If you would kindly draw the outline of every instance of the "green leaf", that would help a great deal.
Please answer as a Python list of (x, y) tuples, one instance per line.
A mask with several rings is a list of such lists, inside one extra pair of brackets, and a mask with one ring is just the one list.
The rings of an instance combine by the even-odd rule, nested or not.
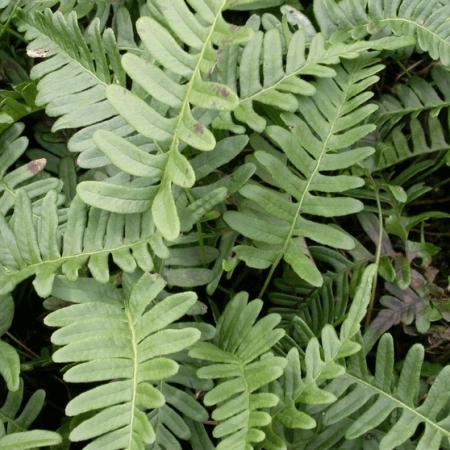
[(98, 208), (105, 209), (112, 212), (124, 214), (130, 214), (143, 212), (149, 209), (156, 194), (157, 188), (153, 186), (143, 188), (130, 186), (126, 187), (103, 182), (86, 181), (81, 183), (77, 187), (77, 193), (84, 202), (90, 205)]
[(170, 184), (166, 182), (161, 185), (152, 203), (152, 213), (155, 224), (165, 239), (169, 240), (173, 240), (177, 238), (180, 232), (180, 223)]

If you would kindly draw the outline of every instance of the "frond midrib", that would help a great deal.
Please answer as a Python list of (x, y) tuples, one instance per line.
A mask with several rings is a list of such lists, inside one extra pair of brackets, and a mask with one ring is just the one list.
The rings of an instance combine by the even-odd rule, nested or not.
[[(45, 32), (38, 28), (32, 23), (26, 20), (26, 15), (23, 19), (28, 25), (36, 30), (47, 38), (58, 48), (60, 53), (63, 53), (68, 60), (69, 60), (69, 64), (74, 64), (80, 67), (84, 72), (88, 74), (96, 80), (98, 84), (106, 88), (108, 84), (99, 78), (95, 72), (89, 67), (87, 67), (69, 53), (64, 49), (54, 40), (50, 34)], [(54, 56), (52, 55), (50, 58)]]
[(450, 100), (444, 100), (437, 104), (423, 104), (422, 106), (414, 108), (410, 108), (388, 109), (384, 110), (377, 114), (376, 120), (378, 121), (383, 118), (390, 117), (398, 115), (406, 116), (412, 114), (420, 113), (437, 108), (446, 108), (450, 107)]
[(124, 249), (133, 249), (134, 247), (148, 242), (149, 237), (137, 241), (129, 244), (123, 244), (116, 247), (104, 248), (99, 250), (82, 252), (72, 255), (61, 256), (58, 258), (42, 261), (38, 263), (30, 264), (19, 270), (14, 271), (4, 265), (0, 265), (5, 270), (4, 274), (0, 275), (0, 279), (5, 279), (19, 277), (24, 279), (32, 275), (42, 268), (55, 265), (60, 266), (68, 261), (86, 257), (86, 258), (107, 253), (107, 254)]
[(346, 102), (348, 94), (348, 91), (352, 83), (353, 74), (350, 74), (349, 80), (345, 88), (342, 102), (336, 110), (335, 116), (330, 124), (330, 128), (325, 140), (323, 140), (321, 152), (316, 160), (315, 166), (310, 176), (306, 181), (303, 191), (291, 223), (289, 230), (282, 247), (271, 267), (258, 297), (262, 297), (267, 288), (274, 273), (278, 265), (282, 259), (288, 247), (290, 240), (291, 239), (299, 216), (302, 210), (304, 201), (309, 192), (309, 188), (315, 176), (318, 172), (320, 168), (322, 160), (326, 154), (328, 143), (334, 133), (334, 129), (337, 121), (340, 117), (341, 111)]
[(440, 426), (438, 422), (435, 422), (430, 419), (417, 411), (415, 408), (410, 406), (399, 399), (393, 395), (383, 390), (378, 387), (373, 385), (367, 381), (349, 372), (347, 372), (341, 376), (352, 380), (354, 384), (362, 385), (365, 388), (374, 392), (374, 393), (386, 398), (397, 405), (396, 407), (406, 410), (413, 415), (420, 418), (421, 422), (425, 423), (434, 428), (441, 433), (446, 436), (450, 438), (450, 432), (444, 428)]
[(389, 22), (404, 22), (408, 24), (408, 25), (412, 25), (433, 36), (434, 39), (439, 40), (443, 44), (447, 46), (450, 51), (450, 41), (448, 41), (432, 30), (424, 26), (417, 21), (403, 17), (384, 17), (383, 19), (379, 19), (371, 20), (375, 23), (385, 23), (389, 24)]
[[(239, 102), (241, 104), (251, 101), (256, 100), (259, 96), (271, 91), (276, 90), (279, 85), (286, 81), (296, 77), (303, 74), (302, 73), (306, 70), (315, 65), (326, 64), (326, 60), (330, 58), (331, 54), (330, 56), (325, 50), (323, 61), (317, 60), (311, 62), (306, 59), (305, 64), (294, 72), (287, 74), (277, 81), (271, 85), (263, 87), (256, 92), (246, 97), (240, 97)], [(348, 53), (353, 53), (356, 51), (350, 47), (344, 52), (334, 55), (341, 58)]]
[[(182, 123), (185, 114), (190, 104), (191, 95), (196, 77), (199, 76), (204, 55), (210, 43), (218, 21), (221, 15), (224, 10), (228, 0), (222, 0), (221, 6), (218, 9), (213, 22), (212, 22), (205, 40), (199, 53), (197, 61), (187, 85), (186, 92), (176, 121), (174, 130), (168, 153), (169, 155), (178, 150), (178, 131)], [(163, 184), (167, 176), (168, 168), (168, 164), (166, 164), (161, 182)]]
[(129, 309), (125, 304), (125, 312), (130, 332), (130, 336), (131, 344), (133, 352), (133, 367), (132, 390), (132, 398), (130, 404), (130, 410), (131, 418), (129, 426), (129, 436), (128, 440), (127, 449), (132, 449), (133, 441), (132, 443), (133, 435), (133, 428), (135, 416), (134, 411), (135, 411), (137, 394), (138, 378), (138, 345), (136, 339), (136, 334), (134, 326), (134, 322)]

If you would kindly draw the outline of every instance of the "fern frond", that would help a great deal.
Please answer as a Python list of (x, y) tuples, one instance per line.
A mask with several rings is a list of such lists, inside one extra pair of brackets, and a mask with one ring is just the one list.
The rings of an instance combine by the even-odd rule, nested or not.
[(52, 355), (55, 362), (75, 363), (64, 375), (65, 381), (78, 383), (105, 382), (100, 385), (82, 393), (68, 403), (66, 413), (72, 416), (94, 411), (94, 415), (84, 420), (71, 431), (70, 438), (74, 442), (92, 440), (85, 449), (103, 449), (107, 448), (124, 449), (140, 448), (155, 441), (155, 431), (146, 412), (164, 406), (166, 398), (160, 386), (162, 381), (174, 376), (178, 371), (179, 367), (175, 360), (167, 356), (188, 348), (200, 338), (200, 330), (190, 327), (171, 328), (173, 323), (186, 314), (196, 301), (196, 293), (186, 292), (169, 296), (155, 305), (151, 305), (165, 285), (161, 278), (145, 274), (136, 281), (136, 277), (124, 278), (123, 291), (110, 287), (113, 296), (94, 301), (82, 298), (82, 303), (72, 305), (52, 313), (45, 318), (46, 325), (60, 328), (52, 334), (52, 343), (63, 346)]
[(98, 151), (92, 139), (92, 134), (97, 128), (118, 130), (123, 134), (131, 134), (133, 130), (119, 116), (106, 97), (106, 86), (113, 83), (125, 84), (125, 74), (120, 64), (120, 57), (112, 30), (107, 28), (101, 35), (99, 19), (92, 21), (85, 38), (80, 30), (75, 12), (70, 13), (67, 17), (58, 11), (54, 13), (47, 11), (23, 15), (25, 37), (30, 43), (27, 50), (29, 54), (44, 57), (44, 61), (35, 65), (31, 72), (31, 77), (38, 80), (38, 94), (36, 100), (37, 105), (46, 105), (46, 113), (51, 117), (59, 117), (51, 130), (72, 129), (83, 128), (70, 139), (68, 146), (71, 151), (80, 152), (79, 163), (82, 167), (92, 167), (103, 165), (108, 161)]
[(324, 284), (320, 287), (316, 288), (303, 281), (292, 271), (286, 269), (282, 277), (274, 279), (273, 288), (268, 295), (269, 300), (275, 305), (270, 310), (281, 315), (283, 326), (290, 330), (294, 339), (298, 342), (301, 338), (296, 332), (294, 317), (299, 316), (309, 327), (315, 336), (319, 336), (321, 331), (327, 323), (337, 327), (344, 319), (351, 302), (351, 298), (354, 291), (359, 272), (366, 264), (373, 261), (373, 256), (368, 252), (363, 254), (363, 249), (351, 257), (344, 256), (336, 250), (324, 247), (310, 246), (309, 249), (314, 260), (324, 265), (330, 266), (331, 270), (323, 271)]
[[(221, 16), (227, 5), (227, 0), (197, 1), (192, 3), (193, 13), (183, 1), (165, 2), (159, 0), (155, 3), (167, 25), (168, 30), (152, 17), (141, 17), (137, 22), (137, 30), (146, 49), (155, 61), (151, 62), (130, 52), (123, 56), (122, 63), (128, 75), (153, 99), (152, 103), (146, 102), (134, 93), (116, 85), (108, 86), (107, 97), (117, 111), (136, 131), (162, 148), (161, 163), (145, 155), (137, 147), (110, 133), (96, 133), (97, 142), (102, 152), (106, 150), (107, 144), (102, 146), (100, 140), (114, 142), (135, 160), (139, 157), (143, 169), (147, 166), (149, 172), (156, 166), (160, 170), (159, 185), (151, 205), (154, 221), (157, 228), (167, 240), (175, 240), (180, 232), (180, 221), (172, 189), (172, 184), (185, 188), (192, 187), (195, 181), (195, 174), (187, 158), (182, 154), (180, 145), (188, 145), (196, 149), (205, 151), (214, 149), (216, 142), (214, 136), (194, 114), (193, 107), (214, 111), (231, 110), (238, 105), (238, 97), (227, 86), (204, 79), (211, 76), (211, 70), (215, 63), (218, 51), (216, 47), (230, 46), (248, 39), (250, 30), (228, 25)], [(82, 183), (78, 190), (84, 201), (92, 205), (91, 195), (85, 195)], [(163, 105), (165, 112), (170, 108), (171, 114), (167, 117), (158, 112), (156, 104)], [(169, 71), (178, 78), (178, 83), (169, 76)], [(169, 28), (177, 38), (170, 35)], [(98, 190), (102, 192), (102, 186), (98, 185)], [(144, 175), (141, 170), (138, 175)]]
[[(267, 105), (292, 113), (296, 112), (299, 106), (298, 95), (311, 96), (316, 92), (316, 86), (304, 77), (331, 78), (336, 75), (334, 68), (328, 66), (337, 65), (341, 60), (354, 59), (374, 45), (363, 41), (348, 44), (341, 42), (327, 42), (322, 34), (316, 34), (309, 44), (302, 28), (286, 38), (286, 30), (275, 27), (265, 32), (258, 30), (241, 51), (238, 47), (227, 48), (222, 53), (218, 68), (220, 78), (239, 94), (239, 106), (232, 111), (236, 119), (260, 133), (266, 128), (267, 121), (264, 115), (254, 110), (257, 104)], [(233, 124), (230, 113), (222, 113), (213, 123), (218, 128), (230, 129), (235, 132), (244, 132), (239, 125)], [(262, 65), (262, 70), (257, 69)]]
[(394, 95), (384, 95), (379, 102), (380, 108), (374, 119), (379, 126), (380, 141), (376, 146), (376, 154), (364, 163), (374, 170), (382, 170), (393, 165), (401, 163), (411, 158), (437, 152), (444, 152), (450, 150), (450, 142), (448, 138), (448, 132), (450, 128), (450, 91), (448, 87), (450, 83), (450, 74), (443, 66), (434, 66), (431, 72), (432, 79), (430, 83), (418, 77), (414, 77), (406, 84), (397, 84)]
[(443, 66), (435, 65), (430, 72), (432, 80), (428, 81), (418, 76), (411, 77), (407, 83), (398, 83), (393, 88), (393, 94), (384, 94), (377, 102), (379, 109), (374, 115), (374, 119), (380, 130), (383, 137), (403, 118), (416, 118), (421, 114), (427, 112), (431, 115), (437, 117), (441, 111), (450, 107), (450, 74)]
[(277, 126), (269, 126), (266, 131), (267, 136), (284, 152), (290, 165), (284, 164), (285, 156), (277, 150), (270, 152), (259, 150), (255, 154), (259, 174), (262, 179), (282, 192), (251, 181), (238, 192), (247, 200), (238, 211), (227, 211), (223, 219), (235, 230), (252, 240), (254, 246), (243, 245), (235, 248), (238, 258), (244, 260), (249, 267), (264, 268), (271, 267), (262, 291), (266, 288), (279, 262), (284, 259), (302, 279), (315, 286), (321, 286), (323, 281), (320, 273), (311, 258), (305, 242), (305, 238), (336, 248), (349, 249), (354, 247), (353, 239), (338, 229), (327, 224), (323, 224), (305, 218), (304, 214), (326, 217), (342, 216), (360, 211), (363, 206), (361, 202), (352, 198), (326, 195), (337, 193), (362, 186), (365, 182), (359, 177), (344, 175), (326, 175), (322, 173), (347, 168), (371, 155), (374, 150), (367, 146), (344, 151), (376, 128), (371, 124), (361, 124), (377, 107), (372, 104), (365, 104), (372, 94), (364, 90), (379, 79), (375, 74), (384, 67), (368, 58), (346, 63), (338, 69), (335, 79), (322, 79), (317, 84), (317, 93), (311, 97), (305, 97), (302, 102), (301, 116), (286, 114), (281, 117), (290, 130)]
[[(73, 281), (86, 264), (96, 281), (107, 282), (110, 276), (109, 255), (120, 269), (126, 272), (132, 272), (138, 267), (145, 271), (152, 271), (156, 265), (159, 272), (171, 286), (192, 287), (209, 283), (214, 275), (207, 267), (217, 256), (217, 251), (201, 242), (198, 235), (188, 234), (196, 223), (202, 220), (230, 193), (241, 187), (255, 171), (252, 164), (237, 168), (236, 174), (192, 191), (192, 202), (183, 208), (180, 216), (181, 228), (187, 235), (167, 247), (153, 223), (150, 210), (144, 206), (149, 202), (140, 192), (150, 194), (153, 187), (130, 187), (127, 192), (113, 184), (106, 184), (107, 188), (127, 194), (122, 203), (136, 208), (136, 213), (123, 215), (87, 206), (77, 196), (73, 199), (68, 210), (59, 208), (61, 198), (51, 189), (43, 199), (38, 198), (32, 206), (26, 186), (18, 190), (15, 196), (15, 211), (11, 218), (0, 214), (0, 267), (1, 293), (10, 292), (19, 282), (32, 275), (36, 275), (34, 286), (42, 297), (48, 296), (55, 276), (60, 270)], [(199, 178), (205, 178), (241, 151), (248, 138), (237, 136), (220, 140), (209, 161), (199, 155), (191, 161)], [(43, 195), (46, 186), (52, 187), (53, 177), (30, 184), (30, 195)], [(110, 201), (120, 208), (117, 198), (113, 200), (98, 195), (100, 204)], [(19, 232), (18, 227), (26, 217), (27, 233)], [(92, 183), (86, 182), (83, 189), (89, 189)], [(187, 200), (181, 197), (180, 205)], [(17, 217), (18, 226), (13, 225)], [(5, 199), (5, 207), (9, 204)], [(225, 147), (228, 152), (224, 155)]]
[(42, 447), (52, 445), (57, 445), (61, 443), (61, 438), (57, 433), (49, 431), (37, 429), (28, 431), (28, 429), (37, 417), (44, 405), (45, 395), (45, 391), (39, 389), (33, 393), (21, 410), (23, 399), (24, 387), (21, 379), (20, 383), (14, 391), (9, 391), (4, 402), (0, 407), (0, 448), (3, 450), (22, 450)]
[(219, 421), (213, 432), (213, 436), (219, 439), (218, 450), (226, 450), (252, 448), (252, 444), (263, 441), (265, 436), (261, 429), (271, 421), (270, 415), (261, 410), (275, 405), (279, 400), (274, 394), (259, 392), (263, 387), (280, 376), (286, 363), (284, 358), (274, 356), (268, 353), (284, 334), (283, 330), (275, 328), (280, 319), (278, 315), (269, 315), (256, 322), (262, 307), (261, 300), (254, 300), (248, 303), (248, 295), (240, 292), (229, 302), (218, 322), (216, 336), (212, 342), (199, 342), (189, 352), (190, 356), (213, 363), (199, 369), (198, 374), (201, 378), (222, 380), (204, 396), (204, 404), (216, 407), (212, 414), (213, 419)]
[(346, 439), (354, 439), (382, 425), (388, 430), (380, 443), (379, 450), (393, 450), (415, 435), (420, 424), (424, 427), (416, 441), (416, 450), (439, 450), (444, 439), (447, 443), (450, 438), (450, 430), (448, 414), (450, 367), (445, 367), (436, 378), (422, 403), (418, 403), (421, 367), (423, 362), (424, 350), (420, 344), (416, 344), (407, 352), (398, 381), (394, 386), (394, 349), (393, 340), (390, 335), (383, 335), (378, 346), (375, 370), (375, 375), (371, 376), (367, 368), (354, 370), (349, 368), (346, 373), (331, 383), (329, 389), (341, 398), (326, 411), (325, 424), (334, 424), (347, 417), (351, 417), (355, 420), (346, 433)]
[(50, 293), (55, 275), (61, 266), (64, 273), (71, 279), (76, 279), (80, 268), (86, 263), (96, 278), (104, 282), (109, 280), (108, 255), (113, 255), (114, 262), (124, 271), (133, 271), (138, 265), (144, 270), (152, 269), (153, 263), (148, 248), (149, 240), (157, 244), (158, 236), (150, 237), (153, 231), (151, 222), (139, 216), (130, 216), (126, 221), (124, 216), (107, 213), (93, 208), (88, 212), (87, 207), (76, 197), (72, 202), (64, 229), (60, 227), (56, 191), (49, 191), (43, 200), (38, 211), (34, 216), (29, 198), (24, 190), (18, 190), (14, 213), (9, 221), (0, 214), (0, 233), (3, 237), (1, 257), (0, 276), (2, 283), (1, 292), (10, 292), (21, 281), (31, 275), (36, 275), (34, 285), (40, 295), (46, 297)]
[(347, 31), (358, 37), (368, 33), (378, 33), (386, 29), (397, 35), (412, 36), (416, 39), (418, 47), (422, 50), (428, 52), (433, 59), (440, 59), (444, 65), (450, 65), (450, 31), (447, 20), (450, 13), (450, 5), (440, 0), (346, 0), (339, 2), (335, 0), (314, 0), (314, 12), (321, 29), (326, 36)]
[(359, 352), (361, 348), (356, 338), (360, 328), (360, 324), (364, 317), (370, 300), (372, 286), (376, 272), (376, 267), (372, 264), (367, 267), (362, 274), (354, 297), (346, 318), (342, 323), (339, 335), (331, 324), (326, 325), (322, 330), (320, 340), (314, 336), (307, 324), (300, 319), (296, 321), (309, 338), (302, 360), (296, 347), (292, 347), (287, 356), (288, 362), (284, 375), (272, 385), (271, 391), (276, 393), (281, 399), (280, 403), (272, 409), (273, 422), (264, 445), (269, 450), (287, 449), (285, 434), (286, 430), (309, 429), (316, 427), (316, 420), (309, 414), (304, 411), (305, 406), (299, 405), (322, 405), (332, 403), (337, 399), (334, 392), (329, 392), (324, 385), (327, 380), (339, 379), (345, 372), (345, 367), (342, 363), (346, 358)]
[[(18, 189), (22, 189), (26, 191), (32, 203), (38, 205), (40, 200), (45, 194), (49, 190), (53, 189), (59, 192), (62, 187), (61, 181), (55, 178), (40, 175), (45, 167), (47, 162), (45, 158), (40, 158), (30, 161), (28, 164), (15, 168), (18, 160), (24, 154), (28, 147), (28, 137), (21, 136), (24, 129), (24, 124), (20, 123), (15, 123), (0, 135), (0, 213), (4, 215), (9, 214), (15, 203)], [(0, 249), (4, 244), (0, 243)]]
[(0, 214), (0, 234), (3, 238), (0, 247), (0, 278), (2, 285), (0, 289), (2, 293), (10, 292), (18, 283), (32, 275), (36, 276), (33, 284), (41, 297), (46, 297), (50, 294), (55, 276), (61, 270), (71, 280), (77, 279), (80, 270), (86, 265), (95, 279), (103, 283), (107, 282), (110, 277), (109, 255), (121, 270), (130, 273), (137, 268), (147, 271), (154, 270), (156, 258), (159, 271), (171, 286), (192, 287), (209, 283), (213, 275), (207, 266), (217, 258), (217, 251), (211, 247), (197, 244), (198, 235), (188, 235), (168, 248), (153, 224), (150, 211), (140, 214), (116, 214), (95, 208), (88, 208), (78, 197), (74, 198), (67, 213), (67, 220), (62, 223), (63, 216), (58, 208), (56, 191), (48, 192), (39, 207), (33, 212), (29, 197), (23, 189), (18, 191), (14, 213), (10, 220)]

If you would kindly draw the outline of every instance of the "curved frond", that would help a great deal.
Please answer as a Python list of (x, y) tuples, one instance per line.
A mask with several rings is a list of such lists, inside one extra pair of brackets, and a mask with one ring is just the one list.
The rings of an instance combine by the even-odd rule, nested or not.
[(284, 334), (283, 330), (275, 328), (281, 317), (272, 313), (257, 322), (257, 318), (262, 308), (262, 303), (259, 299), (248, 302), (248, 295), (240, 292), (227, 305), (218, 323), (216, 335), (212, 342), (199, 342), (188, 352), (192, 357), (212, 362), (198, 370), (199, 377), (219, 380), (216, 386), (205, 395), (204, 402), (207, 406), (215, 406), (211, 417), (218, 422), (213, 432), (213, 436), (219, 439), (218, 450), (226, 450), (252, 448), (253, 443), (264, 441), (265, 433), (260, 429), (269, 424), (272, 417), (262, 409), (274, 406), (279, 400), (274, 394), (260, 392), (261, 388), (281, 376), (286, 363), (285, 359), (268, 353)]
[(254, 154), (258, 169), (257, 174), (275, 188), (268, 188), (256, 182), (250, 182), (239, 191), (242, 196), (251, 202), (242, 202), (242, 207), (237, 211), (227, 211), (223, 217), (230, 227), (252, 240), (253, 246), (243, 245), (235, 248), (238, 258), (244, 260), (250, 267), (271, 269), (262, 290), (266, 288), (275, 269), (283, 258), (300, 277), (314, 286), (322, 286), (322, 277), (308, 251), (305, 238), (334, 248), (349, 249), (354, 247), (353, 239), (335, 227), (308, 219), (304, 215), (324, 217), (342, 216), (361, 211), (363, 207), (361, 202), (353, 198), (332, 195), (363, 186), (364, 182), (361, 178), (348, 175), (326, 175), (325, 172), (348, 168), (372, 154), (374, 150), (368, 146), (346, 150), (376, 128), (373, 124), (361, 124), (377, 107), (372, 104), (365, 104), (372, 94), (365, 89), (378, 80), (376, 73), (384, 67), (367, 58), (347, 63), (337, 69), (337, 76), (333, 79), (322, 79), (317, 84), (317, 92), (313, 97), (304, 97), (299, 115), (286, 114), (281, 117), (289, 129), (278, 126), (267, 127), (266, 134), (284, 152), (259, 150)]
[(368, 33), (378, 33), (385, 29), (397, 35), (412, 36), (416, 39), (418, 47), (422, 50), (428, 52), (433, 59), (440, 59), (444, 65), (450, 65), (450, 29), (447, 19), (450, 13), (450, 4), (441, 0), (347, 0), (339, 2), (335, 0), (315, 0), (314, 9), (316, 17), (322, 31), (326, 36), (347, 31), (358, 37)]
[[(110, 279), (111, 269), (109, 258), (124, 272), (130, 273), (139, 268), (144, 271), (153, 271), (156, 262), (159, 271), (171, 286), (178, 286), (188, 288), (209, 283), (213, 275), (212, 271), (206, 267), (218, 257), (216, 249), (198, 242), (198, 235), (188, 235), (167, 248), (161, 236), (155, 229), (149, 210), (141, 214), (117, 214), (94, 208), (88, 208), (78, 197), (74, 198), (68, 211), (64, 214), (58, 209), (56, 191), (49, 191), (38, 208), (33, 212), (29, 197), (22, 188), (18, 191), (14, 213), (9, 220), (0, 213), (0, 234), (3, 238), (0, 247), (0, 292), (5, 293), (9, 292), (21, 281), (35, 274), (33, 284), (40, 296), (46, 297), (50, 294), (56, 274), (60, 271), (71, 280), (76, 280), (81, 269), (87, 266), (95, 280), (105, 283)], [(201, 207), (196, 217), (201, 217), (206, 209)]]
[(353, 418), (354, 422), (348, 429), (345, 435), (347, 439), (354, 439), (384, 424), (388, 430), (379, 445), (380, 450), (394, 450), (417, 434), (419, 425), (424, 426), (416, 439), (416, 450), (439, 450), (444, 439), (447, 443), (450, 438), (450, 430), (448, 414), (450, 367), (445, 367), (435, 379), (423, 402), (419, 403), (418, 398), (420, 387), (420, 376), (424, 353), (423, 347), (419, 344), (413, 345), (406, 355), (398, 381), (394, 385), (394, 349), (393, 340), (390, 335), (383, 335), (378, 346), (375, 370), (375, 376), (371, 375), (367, 368), (363, 370), (350, 370), (330, 384), (329, 390), (339, 396), (339, 400), (328, 409), (325, 416), (325, 424), (334, 424), (348, 417)]
[(52, 343), (61, 346), (53, 355), (54, 362), (75, 363), (63, 376), (67, 382), (82, 383), (102, 382), (103, 383), (82, 393), (70, 401), (65, 411), (68, 415), (73, 416), (89, 412), (95, 412), (72, 430), (69, 438), (74, 442), (93, 440), (84, 449), (127, 449), (144, 448), (144, 444), (152, 444), (156, 438), (154, 429), (147, 413), (164, 405), (166, 398), (161, 383), (177, 374), (179, 366), (170, 356), (188, 348), (200, 338), (200, 331), (189, 326), (172, 328), (173, 322), (183, 317), (196, 302), (196, 293), (186, 292), (169, 296), (152, 306), (152, 304), (164, 286), (163, 279), (145, 274), (139, 279), (125, 277), (123, 291), (110, 287), (115, 296), (103, 298), (99, 301), (92, 301), (93, 294), (87, 299), (49, 314), (44, 321), (47, 325), (60, 328), (52, 334)]

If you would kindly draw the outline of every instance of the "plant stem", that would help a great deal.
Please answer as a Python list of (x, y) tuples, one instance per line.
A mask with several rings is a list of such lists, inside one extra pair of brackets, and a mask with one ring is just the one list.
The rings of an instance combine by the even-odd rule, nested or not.
[(378, 187), (375, 182), (371, 176), (369, 176), (374, 189), (375, 193), (378, 215), (379, 227), (378, 233), (379, 233), (377, 245), (376, 250), (375, 261), (374, 261), (377, 270), (376, 273), (372, 288), (371, 298), (368, 307), (365, 323), (366, 330), (370, 324), (373, 312), (377, 287), (378, 271), (381, 254), (382, 242), (384, 229), (383, 220), (383, 212), (380, 199), (379, 191)]

